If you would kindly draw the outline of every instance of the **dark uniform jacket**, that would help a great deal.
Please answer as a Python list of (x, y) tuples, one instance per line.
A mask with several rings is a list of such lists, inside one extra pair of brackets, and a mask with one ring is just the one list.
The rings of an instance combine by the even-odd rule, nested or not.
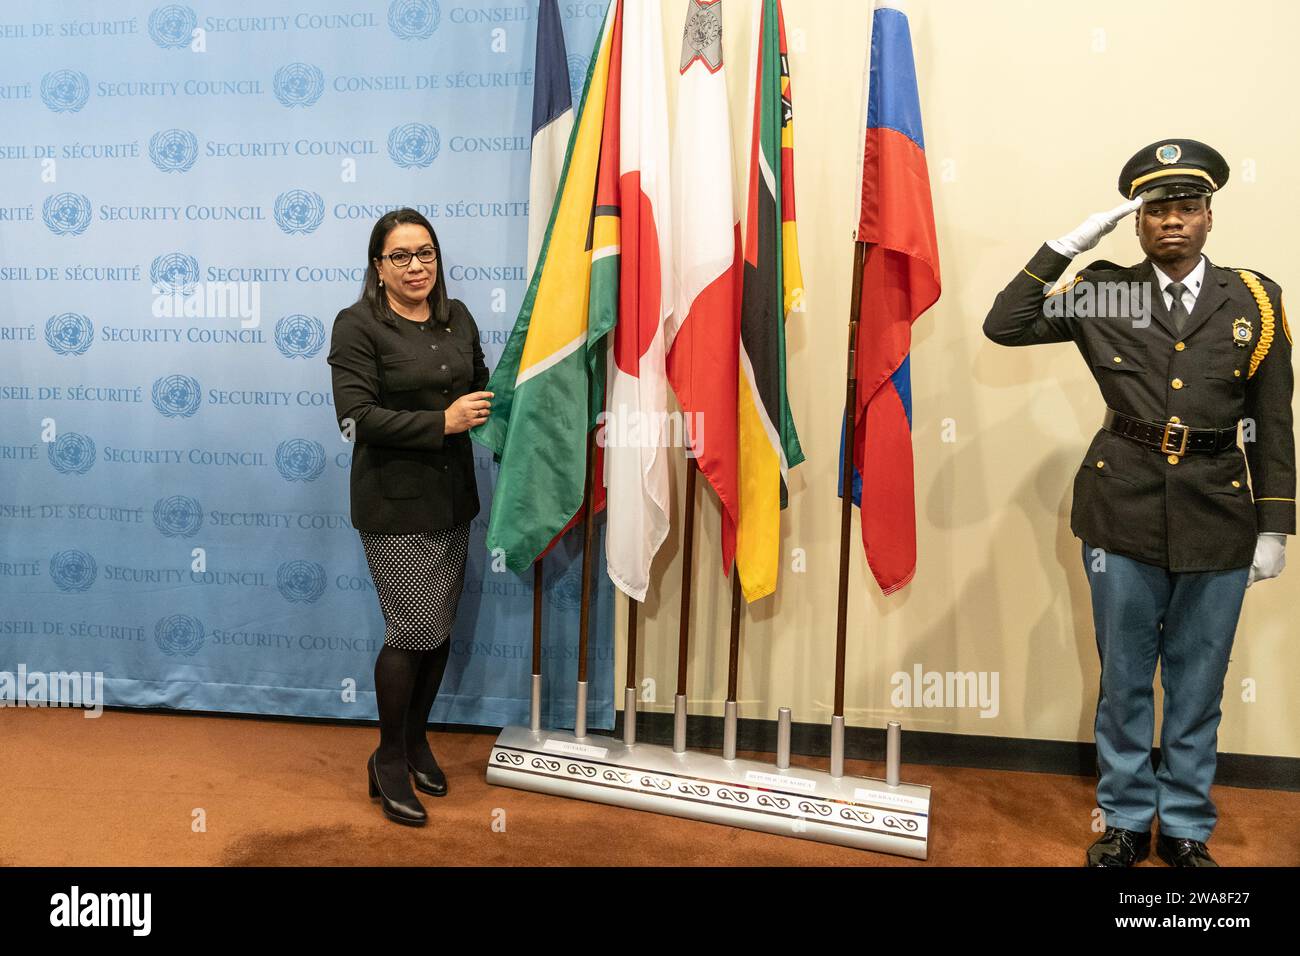
[[(1277, 284), (1255, 273), (1268, 307), (1261, 306), (1238, 271), (1207, 263), (1204, 280), (1182, 334), (1177, 334), (1149, 260), (1129, 268), (1097, 261), (1076, 275), (1073, 288), (1045, 297), (1072, 261), (1045, 245), (998, 296), (984, 323), (985, 334), (996, 343), (1013, 346), (1073, 341), (1089, 366), (1108, 407), (1132, 417), (1162, 424), (1174, 420), (1193, 428), (1234, 428), (1244, 419), (1245, 457), (1236, 445), (1221, 451), (1169, 455), (1102, 428), (1093, 439), (1075, 478), (1071, 530), (1087, 544), (1180, 572), (1226, 570), (1251, 565), (1258, 532), (1295, 533), (1295, 464), (1292, 410), (1291, 342)], [(1115, 316), (1116, 289), (1135, 290), (1124, 316)], [(1132, 317), (1133, 297), (1141, 301), (1144, 291), (1150, 304), (1150, 321)], [(1121, 283), (1117, 286), (1094, 285), (1092, 315), (1069, 314), (1088, 310), (1084, 296), (1089, 283)], [(1234, 327), (1249, 323), (1251, 336), (1245, 348), (1234, 343)], [(1094, 314), (1103, 298), (1109, 305), (1109, 318)]]
[(351, 465), (351, 521), (358, 530), (396, 534), (424, 533), (470, 521), (480, 510), (472, 448), (467, 432), (444, 435), (444, 412), (458, 397), (484, 388), (489, 378), (475, 322), (463, 303), (451, 299), (448, 321), (413, 322), (398, 316), (396, 329), (376, 318), (367, 303), (357, 303), (340, 312), (334, 322), (328, 361), (331, 367), (335, 409), (341, 430), (352, 420), (355, 445)]

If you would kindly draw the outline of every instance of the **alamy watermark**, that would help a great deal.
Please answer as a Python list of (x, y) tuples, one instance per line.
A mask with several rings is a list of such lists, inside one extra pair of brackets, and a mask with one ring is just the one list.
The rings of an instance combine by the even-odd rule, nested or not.
[(1047, 295), (1043, 305), (1044, 315), (1050, 318), (1104, 318), (1129, 320), (1134, 328), (1146, 328), (1151, 324), (1152, 306), (1151, 284), (1144, 282), (1096, 282), (1084, 280), (1074, 282), (1062, 289)]
[(102, 672), (53, 672), (29, 671), (24, 663), (19, 663), (16, 672), (0, 670), (0, 707), (77, 707), (86, 709), (85, 718), (99, 717), (103, 710), (103, 688), (104, 676)]
[(153, 296), (151, 312), (155, 318), (238, 318), (242, 328), (253, 328), (260, 325), (260, 282), (229, 281), (198, 283), (179, 288), (154, 284), (150, 289)]
[(915, 663), (911, 672), (899, 671), (891, 675), (891, 705), (896, 708), (978, 708), (980, 718), (995, 718), (1000, 711), (1000, 674), (996, 671), (963, 672), (957, 671), (925, 671), (920, 663)]
[(603, 448), (683, 447), (688, 458), (698, 457), (698, 450), (704, 447), (705, 425), (703, 412), (661, 411), (646, 412), (634, 409), (621, 408), (610, 411), (601, 411), (597, 417), (596, 443)]

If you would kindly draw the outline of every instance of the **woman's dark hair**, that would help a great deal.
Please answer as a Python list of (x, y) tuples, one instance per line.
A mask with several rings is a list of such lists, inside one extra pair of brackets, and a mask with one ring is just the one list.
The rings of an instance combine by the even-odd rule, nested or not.
[(384, 291), (379, 285), (379, 275), (376, 262), (382, 254), (387, 237), (396, 226), (403, 224), (412, 224), (424, 227), (429, 233), (436, 255), (436, 277), (428, 297), (432, 319), (446, 323), (449, 319), (449, 303), (445, 282), (442, 253), (436, 233), (427, 218), (413, 208), (402, 208), (385, 213), (375, 224), (369, 240), (367, 266), (360, 299), (369, 305), (375, 318), (396, 328), (397, 322)]

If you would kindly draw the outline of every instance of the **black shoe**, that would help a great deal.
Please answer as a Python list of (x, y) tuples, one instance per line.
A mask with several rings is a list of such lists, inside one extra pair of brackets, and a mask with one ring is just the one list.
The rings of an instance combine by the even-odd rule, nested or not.
[(434, 771), (427, 773), (416, 769), (408, 762), (408, 766), (417, 790), (438, 797), (446, 796), (448, 791), (446, 776), (434, 760)]
[(412, 792), (409, 797), (400, 794), (396, 799), (392, 799), (383, 792), (378, 779), (375, 756), (373, 753), (368, 762), (369, 794), (371, 798), (380, 797), (383, 812), (389, 819), (405, 825), (420, 826), (427, 822), (427, 814)]
[(1205, 843), (1185, 838), (1166, 837), (1163, 832), (1158, 835), (1156, 846), (1157, 856), (1171, 867), (1219, 867), (1208, 852)]
[(1086, 866), (1091, 867), (1128, 867), (1144, 860), (1149, 856), (1151, 837), (1149, 832), (1132, 831), (1114, 827), (1107, 827), (1103, 836), (1088, 849)]

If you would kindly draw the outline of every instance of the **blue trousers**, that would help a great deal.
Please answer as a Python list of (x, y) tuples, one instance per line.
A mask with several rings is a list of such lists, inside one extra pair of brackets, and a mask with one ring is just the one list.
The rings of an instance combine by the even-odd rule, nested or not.
[[(1097, 798), (1107, 825), (1145, 832), (1158, 815), (1161, 832), (1170, 837), (1208, 841), (1218, 817), (1209, 792), (1215, 773), (1220, 706), (1230, 653), (1246, 587), (1248, 568), (1213, 572), (1179, 573), (1095, 548), (1083, 543), (1083, 558), (1090, 585), (1101, 676), (1095, 730), (1099, 776)], [(1150, 759), (1154, 732), (1154, 674), (1159, 659), (1164, 696), (1160, 767), (1153, 772)]]

